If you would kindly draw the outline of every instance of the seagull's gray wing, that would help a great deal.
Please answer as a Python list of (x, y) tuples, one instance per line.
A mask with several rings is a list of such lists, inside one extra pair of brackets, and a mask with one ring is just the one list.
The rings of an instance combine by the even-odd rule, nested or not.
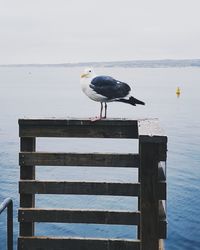
[(96, 93), (106, 97), (111, 100), (114, 99), (122, 98), (126, 97), (129, 93), (131, 89), (129, 85), (123, 82), (116, 80), (113, 78), (109, 76), (97, 76), (91, 81), (90, 88), (92, 88)]

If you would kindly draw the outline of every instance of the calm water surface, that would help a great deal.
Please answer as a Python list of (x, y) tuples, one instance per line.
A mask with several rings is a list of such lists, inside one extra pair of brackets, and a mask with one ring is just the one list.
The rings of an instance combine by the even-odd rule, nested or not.
[[(127, 82), (132, 86), (134, 96), (146, 102), (146, 106), (133, 107), (122, 103), (111, 103), (108, 107), (108, 117), (145, 118), (158, 117), (169, 138), (167, 171), (168, 177), (168, 237), (166, 244), (166, 250), (198, 250), (200, 245), (200, 218), (199, 214), (200, 202), (200, 172), (199, 168), (200, 162), (200, 114), (199, 100), (200, 84), (200, 68), (141, 69), (107, 68), (96, 68), (97, 74), (108, 74)], [(19, 169), (18, 162), (19, 141), (17, 119), (27, 117), (39, 117), (43, 118), (54, 117), (60, 118), (75, 117), (93, 117), (99, 113), (99, 104), (91, 101), (81, 93), (79, 82), (80, 68), (12, 68), (0, 68), (0, 183), (0, 201), (9, 196), (14, 199), (14, 209), (15, 243), (18, 234), (17, 211), (19, 201), (18, 190)], [(136, 209), (136, 198), (81, 196), (63, 196), (55, 197), (50, 195), (44, 196), (36, 196), (36, 207), (45, 207), (48, 203), (48, 207), (97, 208), (132, 210)], [(125, 172), (121, 169), (116, 170), (105, 168), (101, 169), (97, 168), (68, 168), (38, 167), (37, 172), (37, 179), (49, 179), (92, 180), (135, 181), (136, 175), (136, 170), (129, 170)], [(135, 237), (135, 228), (131, 226), (110, 226), (90, 225), (86, 226), (73, 224), (68, 225), (56, 224), (40, 224), (35, 226), (37, 235), (66, 235), (77, 236), (131, 238)], [(45, 140), (41, 139), (37, 141), (39, 150), (58, 151), (87, 151), (128, 152), (132, 149), (137, 150), (137, 144), (129, 140), (122, 140), (120, 144), (113, 140), (83, 140), (69, 139)], [(5, 249), (6, 235), (5, 225), (6, 219), (5, 214), (0, 217), (0, 249)], [(174, 93), (178, 85), (181, 89), (182, 93), (178, 99)]]

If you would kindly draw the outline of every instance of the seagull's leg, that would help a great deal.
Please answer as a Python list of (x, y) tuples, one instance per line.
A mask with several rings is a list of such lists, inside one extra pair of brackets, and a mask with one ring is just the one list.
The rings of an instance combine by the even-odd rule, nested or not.
[(103, 117), (102, 116), (103, 108), (103, 104), (101, 101), (100, 115), (99, 117), (95, 117), (90, 120), (93, 122), (103, 119), (101, 118), (105, 118)]
[(105, 107), (105, 113), (103, 114), (105, 114), (103, 118), (105, 119), (107, 116), (107, 103), (106, 102), (104, 103)]
[(103, 106), (103, 103), (101, 102), (100, 115), (100, 119), (102, 119)]

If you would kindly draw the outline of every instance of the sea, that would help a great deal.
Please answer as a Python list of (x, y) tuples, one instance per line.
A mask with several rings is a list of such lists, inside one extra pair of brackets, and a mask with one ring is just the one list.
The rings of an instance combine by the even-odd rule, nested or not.
[[(145, 106), (139, 105), (135, 107), (122, 103), (108, 103), (108, 118), (129, 118), (133, 119), (158, 118), (168, 138), (167, 175), (167, 201), (166, 208), (167, 212), (168, 230), (165, 246), (166, 250), (200, 250), (200, 108), (199, 103), (200, 97), (200, 67), (148, 68), (100, 67), (95, 69), (96, 73), (102, 75), (109, 75), (115, 78), (128, 83), (131, 87), (133, 96), (145, 102)], [(18, 184), (19, 178), (19, 168), (18, 159), (19, 147), (18, 118), (91, 118), (99, 114), (100, 104), (88, 99), (81, 91), (79, 79), (83, 68), (79, 67), (45, 67), (28, 66), (24, 67), (0, 67), (0, 202), (10, 196), (14, 201), (14, 249), (16, 249), (18, 230), (18, 224), (17, 211), (19, 204)], [(127, 169), (76, 167), (37, 167), (36, 176), (37, 180), (77, 180), (134, 182), (137, 175), (136, 170)], [(63, 208), (81, 208), (125, 210), (136, 210), (137, 199), (130, 197), (123, 197), (56, 195), (36, 195), (36, 207)], [(97, 139), (37, 139), (37, 147), (38, 151), (75, 152), (137, 152), (137, 141), (131, 140)], [(36, 235), (61, 236), (98, 237), (123, 238), (133, 239), (135, 235), (135, 226), (70, 224), (54, 223), (36, 223)], [(6, 211), (0, 215), (0, 250), (6, 250)], [(177, 98), (176, 91), (178, 86), (182, 93)]]

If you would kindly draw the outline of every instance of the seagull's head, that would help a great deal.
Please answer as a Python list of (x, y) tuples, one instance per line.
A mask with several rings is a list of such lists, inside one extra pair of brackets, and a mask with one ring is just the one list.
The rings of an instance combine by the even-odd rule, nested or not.
[(95, 72), (94, 72), (93, 68), (86, 68), (81, 75), (82, 80), (84, 78), (93, 78), (95, 76)]

